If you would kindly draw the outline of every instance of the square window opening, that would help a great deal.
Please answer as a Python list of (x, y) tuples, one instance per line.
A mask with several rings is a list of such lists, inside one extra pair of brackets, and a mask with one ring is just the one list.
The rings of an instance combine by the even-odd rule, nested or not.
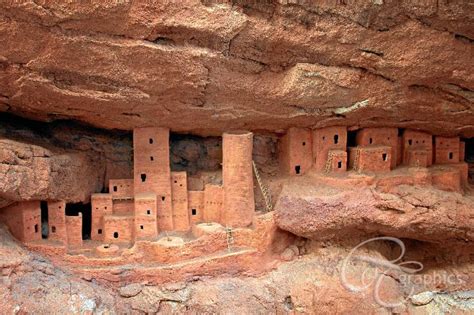
[(295, 168), (295, 172), (296, 174), (300, 174), (301, 172), (301, 166), (300, 165), (296, 165)]

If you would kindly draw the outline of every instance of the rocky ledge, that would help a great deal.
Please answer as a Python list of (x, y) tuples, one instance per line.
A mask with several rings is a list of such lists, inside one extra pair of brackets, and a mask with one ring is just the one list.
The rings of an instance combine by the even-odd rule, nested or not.
[(347, 239), (356, 236), (387, 235), (400, 238), (405, 238), (433, 242), (441, 242), (470, 243), (474, 241), (474, 195), (443, 191), (433, 187), (404, 185), (392, 187), (387, 191), (375, 185), (355, 186), (350, 189), (325, 185), (309, 186), (303, 182), (295, 180), (285, 185), (275, 207), (277, 224), (280, 228), (300, 236), (317, 240), (340, 239)]

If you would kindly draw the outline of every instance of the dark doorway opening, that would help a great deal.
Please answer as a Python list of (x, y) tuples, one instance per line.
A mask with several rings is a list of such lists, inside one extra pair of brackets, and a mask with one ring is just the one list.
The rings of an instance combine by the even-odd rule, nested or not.
[(356, 139), (357, 131), (348, 131), (347, 138), (347, 146), (350, 147), (355, 147), (356, 145)]
[(66, 204), (66, 215), (69, 216), (78, 216), (80, 212), (81, 214), (82, 212), (82, 240), (86, 240), (90, 239), (91, 233), (91, 205), (90, 203), (86, 204), (80, 203), (68, 203), (70, 204)]
[(465, 143), (465, 155), (461, 156), (461, 160), (463, 160), (468, 163), (469, 169), (468, 168), (469, 180), (472, 185), (474, 182), (474, 138), (465, 138), (467, 139), (462, 139)]
[(469, 163), (474, 163), (474, 138), (469, 138), (465, 139), (461, 139), (465, 142), (465, 156), (462, 156), (461, 159), (464, 160)]
[(48, 214), (48, 204), (46, 201), (42, 201), (40, 202), (41, 214), (41, 231), (42, 239), (47, 239), (49, 235), (49, 231)]

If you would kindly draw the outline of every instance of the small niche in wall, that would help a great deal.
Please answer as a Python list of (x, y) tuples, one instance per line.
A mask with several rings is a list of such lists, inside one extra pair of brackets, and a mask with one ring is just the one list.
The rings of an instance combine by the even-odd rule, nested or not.
[(335, 136), (334, 134), (334, 144), (338, 144), (339, 138), (340, 137), (336, 134)]
[(452, 160), (453, 158), (453, 152), (449, 152), (449, 159)]
[(383, 153), (382, 156), (383, 160), (386, 161), (387, 161), (388, 157), (387, 153)]
[(140, 229), (143, 230), (144, 230), (144, 226), (142, 225), (140, 225)]
[(56, 227), (54, 226), (52, 226), (51, 231), (52, 229), (52, 233), (56, 233)]
[(114, 232), (113, 236), (116, 240), (119, 236), (119, 233), (118, 232)]
[(197, 210), (196, 209), (192, 209), (191, 214), (192, 212), (193, 217), (195, 215), (197, 215)]
[(340, 168), (342, 168), (342, 162), (340, 161), (338, 161), (337, 167)]
[(141, 181), (144, 182), (146, 181), (147, 175), (145, 174), (141, 174), (140, 178), (141, 176)]
[(147, 210), (147, 215), (150, 215), (151, 214), (151, 210)]
[(155, 141), (151, 138), (149, 138), (149, 144), (153, 144), (154, 142)]

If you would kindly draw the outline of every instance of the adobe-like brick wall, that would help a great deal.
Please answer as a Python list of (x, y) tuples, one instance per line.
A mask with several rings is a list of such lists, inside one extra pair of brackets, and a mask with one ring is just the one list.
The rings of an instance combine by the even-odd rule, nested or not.
[(41, 229), (41, 212), (40, 201), (29, 201), (27, 202), (22, 202), (22, 213), (24, 225), (23, 233), (23, 237), (22, 241), (26, 242), (38, 240), (42, 240)]
[(224, 190), (222, 186), (210, 184), (206, 184), (204, 192), (204, 203), (203, 222), (215, 222), (220, 223), (223, 215), (224, 197)]
[(204, 201), (204, 191), (188, 191), (188, 214), (190, 219), (190, 223), (192, 224), (196, 224), (202, 222), (203, 222), (204, 206), (205, 202)]
[(449, 191), (457, 191), (457, 192), (461, 191), (462, 184), (461, 177), (461, 172), (458, 170), (453, 169), (449, 170), (444, 170), (436, 171), (432, 173), (432, 182), (433, 186), (435, 186), (439, 189)]
[(341, 173), (339, 172), (345, 172), (347, 169), (347, 152), (342, 150), (330, 150), (328, 153), (328, 159), (330, 154), (331, 157), (330, 166), (330, 167), (329, 171)]
[(152, 193), (144, 193), (135, 195), (134, 203), (135, 201), (135, 239), (139, 240), (148, 239), (154, 239), (158, 236), (157, 213), (157, 201), (156, 194)]
[[(404, 130), (402, 137), (403, 165), (407, 165), (416, 166), (416, 163), (420, 163), (421, 155), (418, 159), (414, 156), (422, 154), (418, 151), (427, 151), (427, 161), (422, 163), (428, 166), (432, 165), (433, 150), (433, 146), (432, 135), (422, 132), (411, 130)], [(417, 152), (419, 153), (409, 153), (413, 151)]]
[[(0, 220), (6, 224), (14, 237), (23, 242), (32, 241), (41, 239), (41, 230), (40, 207), (40, 201), (27, 201), (23, 202), (18, 202), (0, 210)], [(24, 215), (26, 211), (27, 215)]]
[(113, 214), (122, 215), (133, 215), (134, 209), (134, 203), (133, 199), (126, 199), (128, 200), (122, 199), (113, 199)]
[(158, 221), (159, 229), (163, 231), (173, 230), (173, 226), (170, 173), (169, 146), (169, 129), (163, 128), (138, 128), (133, 131), (134, 137), (134, 188), (135, 194), (152, 192), (157, 195), (158, 203)]
[(65, 211), (66, 203), (63, 201), (48, 201), (48, 220), (49, 230), (48, 239), (61, 242), (65, 244), (67, 243), (67, 232)]
[[(373, 145), (369, 146), (350, 148), (351, 160), (350, 158), (351, 167), (360, 172), (389, 172), (391, 169), (391, 148), (388, 146), (378, 146)], [(358, 153), (359, 157), (355, 158)]]
[(11, 234), (17, 239), (21, 241), (23, 240), (24, 223), (22, 219), (23, 217), (21, 213), (21, 203), (15, 203), (11, 205), (4, 208), (0, 209), (0, 221), (5, 224), (8, 228)]
[(460, 162), (464, 162), (465, 160), (465, 143), (464, 141), (460, 141), (459, 156), (459, 160)]
[(435, 144), (434, 148), (435, 154), (435, 164), (450, 164), (459, 163), (460, 159), (460, 141), (459, 137), (438, 137), (438, 135), (435, 139)]
[(409, 148), (405, 150), (404, 151), (405, 159), (404, 164), (411, 166), (422, 167), (428, 167), (429, 163), (432, 159), (432, 155), (430, 151), (419, 149), (415, 149)]
[(357, 133), (356, 138), (356, 144), (359, 146), (367, 146), (371, 145), (380, 146), (389, 146), (391, 149), (391, 169), (395, 168), (397, 165), (398, 137), (398, 128), (364, 128)]
[(78, 216), (66, 216), (67, 236), (67, 240), (68, 246), (73, 247), (82, 247), (83, 243), (82, 236), (82, 223), (83, 225), (82, 213), (79, 213)]
[[(313, 160), (313, 167), (318, 171), (324, 171), (328, 157), (328, 151), (333, 150), (347, 151), (347, 127), (336, 127), (330, 127), (318, 129), (313, 131), (312, 135), (313, 150), (312, 148)], [(346, 159), (343, 164), (347, 164), (347, 157)], [(335, 171), (339, 169), (336, 166), (336, 169), (333, 168)], [(344, 170), (346, 169), (344, 166)]]
[(105, 215), (104, 218), (104, 242), (113, 243), (131, 243), (134, 239), (134, 234), (133, 236), (135, 219), (133, 215)]
[(186, 172), (171, 172), (172, 198), (173, 216), (174, 230), (179, 231), (188, 231), (190, 228), (190, 222), (188, 214), (188, 201), (187, 180), (187, 176)]
[[(300, 175), (306, 173), (312, 166), (312, 138), (310, 129), (296, 128), (290, 128), (285, 135), (281, 138), (279, 146), (279, 157), (280, 167), (283, 173), (293, 175)], [(225, 151), (222, 152), (225, 156)]]
[(111, 179), (109, 182), (109, 193), (114, 197), (132, 197), (134, 194), (134, 180), (132, 179)]
[(222, 220), (222, 224), (226, 226), (237, 227), (246, 227), (253, 223), (255, 210), (252, 160), (253, 138), (253, 133), (249, 133), (235, 134), (223, 133), (223, 168), (222, 172), (224, 192), (224, 210)]
[(112, 194), (93, 194), (91, 197), (91, 208), (92, 213), (91, 218), (91, 239), (93, 240), (102, 241), (104, 238), (104, 222), (103, 218), (105, 215), (109, 215), (113, 213), (113, 207)]

